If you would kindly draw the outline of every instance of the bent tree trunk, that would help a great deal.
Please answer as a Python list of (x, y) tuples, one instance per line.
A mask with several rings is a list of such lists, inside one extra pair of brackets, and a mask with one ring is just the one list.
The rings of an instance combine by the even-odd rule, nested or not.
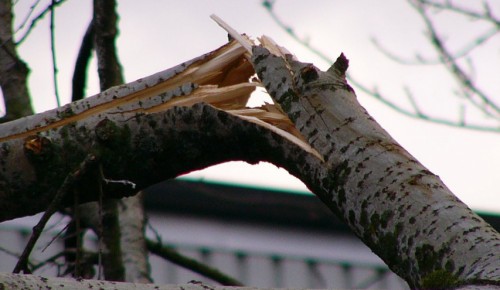
[[(88, 155), (96, 155), (96, 169), (76, 182), (80, 202), (96, 200), (100, 188), (109, 197), (121, 197), (135, 192), (159, 181), (225, 161), (242, 160), (249, 162), (268, 161), (285, 168), (300, 179), (378, 255), (412, 287), (443, 288), (473, 284), (500, 284), (500, 235), (454, 196), (438, 178), (419, 163), (383, 130), (358, 103), (354, 92), (345, 81), (344, 75), (349, 63), (342, 55), (328, 72), (322, 72), (310, 64), (299, 63), (265, 37), (249, 52), (252, 43), (240, 37), (241, 44), (234, 41), (215, 51), (174, 68), (58, 109), (2, 125), (0, 132), (0, 182), (0, 221), (43, 211), (68, 174), (78, 170), (78, 164)], [(248, 109), (243, 106), (258, 82), (247, 80), (255, 71), (278, 107), (267, 106), (257, 109)], [(71, 192), (61, 206), (71, 205)]]
[(273, 98), (287, 114), (312, 146), (319, 152), (325, 161), (320, 167), (307, 169), (298, 174), (303, 182), (334, 212), (346, 222), (359, 238), (387, 263), (392, 270), (406, 280), (411, 287), (446, 288), (468, 284), (500, 284), (500, 235), (452, 194), (439, 178), (423, 166), (390, 137), (358, 103), (354, 92), (346, 82), (344, 76), (349, 63), (342, 54), (327, 72), (322, 72), (310, 64), (301, 63), (287, 56), (274, 56), (266, 48), (254, 47), (252, 60), (259, 77)]

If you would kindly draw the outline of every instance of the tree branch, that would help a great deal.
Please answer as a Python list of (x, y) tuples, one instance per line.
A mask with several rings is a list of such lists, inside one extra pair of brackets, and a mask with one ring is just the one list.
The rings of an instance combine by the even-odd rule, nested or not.
[(0, 122), (4, 122), (16, 119), (25, 116), (33, 114), (30, 102), (30, 98), (27, 86), (27, 77), (29, 72), (29, 68), (19, 57), (17, 53), (15, 44), (12, 40), (13, 35), (12, 30), (12, 12), (11, 1), (0, 1), (0, 87), (2, 91), (6, 109), (5, 116), (0, 118)]
[(61, 104), (59, 94), (57, 75), (58, 74), (57, 59), (56, 55), (55, 36), (55, 11), (54, 7), (55, 7), (56, 0), (52, 0), (50, 7), (50, 35), (51, 51), (51, 55), (53, 70), (53, 78), (54, 90), (56, 101), (58, 108)]
[(183, 267), (219, 283), (226, 286), (244, 286), (241, 282), (223, 273), (216, 269), (206, 265), (188, 257), (184, 256), (180, 254), (174, 249), (169, 247), (162, 244), (161, 241), (155, 242), (147, 238), (147, 246), (148, 250), (154, 254), (159, 256), (166, 260), (171, 262), (179, 266)]
[(497, 120), (500, 120), (500, 107), (495, 104), (481, 89), (476, 86), (472, 80), (459, 65), (445, 46), (435, 27), (422, 4), (412, 2), (420, 2), (417, 0), (409, 1), (423, 19), (428, 30), (430, 41), (436, 49), (442, 62), (449, 71), (457, 80), (460, 85), (465, 89), (469, 90), (478, 96), (480, 103), (478, 104), (472, 97), (468, 98), (471, 104), (475, 105), (478, 109), (487, 115)]
[(75, 101), (83, 99), (85, 95), (85, 90), (87, 79), (87, 70), (89, 62), (91, 58), (92, 52), (94, 45), (94, 34), (93, 21), (91, 21), (82, 40), (81, 46), (78, 54), (72, 79), (72, 101)]
[[(351, 75), (347, 75), (347, 79), (355, 88), (360, 90), (397, 112), (411, 118), (422, 120), (453, 127), (478, 131), (493, 132), (500, 132), (499, 126), (492, 126), (463, 122), (464, 118), (460, 117), (458, 121), (450, 119), (442, 118), (438, 116), (431, 116), (420, 111), (410, 110), (392, 101), (390, 97), (381, 93), (376, 89), (369, 88), (356, 79)], [(274, 21), (286, 32), (294, 39), (308, 49), (313, 53), (328, 63), (332, 64), (332, 59), (316, 48), (310, 45), (308, 41), (300, 37), (294, 32), (293, 28), (286, 24), (281, 20), (273, 9), (274, 1), (269, 1), (265, 0), (261, 2), (265, 8), (270, 14)], [(480, 37), (468, 47), (464, 48), (461, 54), (465, 54), (498, 33), (498, 28), (494, 28)], [(406, 60), (392, 54), (379, 45), (376, 40), (373, 40), (374, 44), (385, 54), (391, 59), (404, 64), (413, 64), (414, 61)], [(427, 60), (422, 60), (414, 62), (419, 64), (427, 64), (427, 62), (433, 63), (433, 61)], [(478, 106), (475, 102), (471, 102), (474, 106)], [(444, 63), (441, 59), (438, 63)], [(491, 18), (493, 23), (496, 20)], [(430, 1), (421, 1), (427, 3)], [(489, 98), (483, 94), (483, 97)], [(479, 106), (482, 111), (484, 109)]]
[[(253, 71), (251, 66), (244, 58), (245, 50), (233, 42), (215, 51), (173, 68), (119, 87), (112, 88), (97, 95), (56, 109), (0, 125), (0, 159), (6, 166), (0, 168), (0, 179), (4, 185), (0, 189), (0, 221), (43, 211), (53, 197), (50, 193), (77, 164), (72, 160), (80, 160), (93, 150), (103, 151), (111, 157), (102, 165), (106, 178), (118, 180), (130, 180), (138, 185), (135, 189), (119, 184), (104, 184), (107, 197), (131, 195), (150, 185), (186, 172), (229, 160), (247, 160), (254, 163), (259, 159), (258, 148), (270, 150), (278, 146), (263, 145), (251, 146), (255, 132), (266, 132), (266, 138), (287, 140), (308, 154), (312, 152), (309, 146), (298, 138), (251, 115), (260, 115), (277, 126), (294, 129), (289, 120), (284, 120), (282, 115), (261, 109), (244, 110), (244, 104), (257, 84), (239, 82), (248, 80)], [(97, 200), (98, 184), (90, 179), (80, 187), (80, 203)], [(24, 147), (37, 138), (41, 139), (38, 148), (41, 152), (37, 158), (25, 153)], [(199, 146), (211, 140), (229, 145), (220, 147)], [(231, 133), (230, 128), (249, 143), (242, 146)], [(211, 85), (218, 82), (226, 83), (224, 87), (217, 88)], [(184, 145), (176, 142), (190, 136)], [(33, 203), (31, 198), (35, 194), (40, 202)], [(204, 104), (190, 107), (199, 102), (207, 102), (212, 105)], [(226, 118), (231, 125), (225, 126), (223, 119), (218, 118)], [(204, 156), (202, 152), (215, 152), (210, 156)], [(63, 203), (71, 206), (72, 199)], [(224, 149), (234, 153), (223, 154)]]
[(75, 171), (67, 176), (48, 207), (47, 208), (44, 214), (38, 223), (33, 229), (32, 235), (29, 240), (12, 273), (19, 273), (22, 271), (25, 273), (30, 273), (27, 268), (29, 256), (50, 217), (55, 213), (60, 206), (60, 204), (67, 192), (71, 190), (80, 179), (86, 174), (97, 159), (95, 155), (88, 155), (85, 159)]
[[(54, 1), (43, 10), (36, 16), (31, 20), (30, 24), (24, 33), (15, 44), (19, 45), (26, 40), (29, 35), (36, 25), (38, 21), (39, 21), (48, 13), (52, 11), (52, 9), (64, 3), (67, 0), (60, 0), (58, 1)], [(36, 5), (32, 5), (32, 7), (29, 13), (25, 19), (21, 24), (16, 30), (16, 33), (23, 29), (24, 27), (27, 23), (29, 19), (29, 17), (32, 13)], [(36, 4), (38, 4), (38, 0)], [(10, 38), (9, 41), (11, 40)]]
[[(0, 179), (5, 186), (0, 187), (0, 220), (43, 209), (51, 198), (49, 189), (69, 170), (72, 161), (89, 152), (98, 152), (101, 157), (102, 170), (108, 179), (132, 181), (138, 187), (132, 191), (126, 184), (116, 183), (105, 185), (106, 197), (122, 197), (155, 183), (190, 171), (230, 160), (242, 160), (252, 163), (264, 160), (285, 168), (300, 179), (378, 255), (413, 288), (448, 288), (476, 284), (500, 284), (500, 268), (498, 264), (500, 235), (454, 196), (438, 177), (430, 172), (390, 137), (357, 102), (355, 94), (345, 79), (348, 61), (342, 54), (327, 72), (322, 72), (312, 65), (299, 62), (268, 38), (260, 37), (262, 47), (253, 47), (252, 52), (247, 52), (248, 43), (242, 45), (232, 42), (215, 51), (174, 68), (43, 114), (4, 124), (0, 129), (0, 171)], [(255, 71), (277, 105), (273, 110), (243, 108), (248, 96), (258, 84), (247, 80)], [(79, 197), (80, 202), (95, 200), (95, 176), (89, 176), (77, 185), (86, 194)], [(34, 148), (40, 152), (36, 157), (25, 153), (25, 147)], [(238, 35), (235, 39), (251, 42), (246, 38)], [(32, 206), (34, 195), (40, 200)], [(276, 111), (287, 113), (288, 119)]]
[[(116, 4), (115, 0), (93, 0), (93, 23), (95, 47), (97, 56), (98, 70), (101, 92), (113, 86), (118, 85), (123, 83), (123, 77), (116, 50), (115, 41), (117, 34), (117, 23)], [(102, 262), (104, 273), (106, 280), (121, 281), (125, 281), (125, 265), (123, 259), (123, 253), (128, 249), (133, 249), (136, 247), (130, 247), (126, 245), (122, 245), (121, 230), (120, 224), (127, 221), (119, 219), (118, 201), (111, 199), (104, 199), (99, 205), (103, 213), (101, 227), (99, 233), (100, 247), (104, 247)], [(104, 194), (101, 184), (100, 189), (100, 195)], [(101, 171), (102, 180), (106, 179)]]
[[(359, 104), (354, 93), (345, 80), (346, 59), (342, 54), (327, 72), (322, 72), (312, 65), (298, 62), (285, 52), (280, 53), (279, 47), (272, 47), (273, 54), (263, 47), (254, 47), (252, 59), (256, 72), (275, 102), (279, 104), (307, 140), (322, 156), (325, 162), (319, 166), (296, 174), (329, 208), (348, 224), (353, 231), (396, 273), (407, 281), (413, 288), (444, 288), (477, 283), (500, 284), (500, 268), (497, 263), (500, 252), (500, 234), (455, 197), (437, 176), (426, 169), (385, 132)], [(475, 242), (478, 238), (483, 242), (479, 244)]]

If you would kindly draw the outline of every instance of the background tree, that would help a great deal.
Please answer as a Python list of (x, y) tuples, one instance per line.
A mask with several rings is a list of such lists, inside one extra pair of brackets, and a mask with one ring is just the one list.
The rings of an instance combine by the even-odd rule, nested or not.
[[(435, 50), (437, 58), (432, 59), (419, 53), (415, 55), (414, 60), (389, 51), (392, 50), (373, 38), (373, 43), (390, 59), (400, 64), (407, 65), (442, 65), (454, 79), (458, 90), (454, 93), (457, 97), (458, 105), (457, 118), (451, 119), (445, 116), (432, 116), (426, 113), (424, 108), (419, 108), (418, 100), (409, 88), (405, 88), (405, 93), (412, 108), (408, 109), (394, 101), (395, 97), (386, 96), (376, 88), (370, 88), (350, 76), (349, 81), (354, 84), (356, 88), (368, 94), (394, 110), (404, 115), (434, 123), (474, 130), (483, 131), (499, 132), (500, 109), (497, 103), (499, 97), (483, 88), (478, 80), (482, 77), (477, 74), (475, 66), (475, 56), (482, 46), (486, 46), (500, 32), (498, 28), (500, 21), (494, 13), (488, 2), (484, 2), (482, 6), (477, 5), (463, 6), (447, 1), (408, 0), (408, 3), (422, 19), (426, 28), (426, 34), (429, 42)], [(475, 35), (458, 49), (448, 47), (447, 40), (440, 32), (435, 22), (439, 22), (442, 14), (453, 14), (464, 19), (472, 25), (486, 26), (485, 32), (479, 35)], [(332, 60), (319, 50), (309, 44), (308, 40), (302, 39), (295, 33), (293, 28), (285, 23), (273, 9), (275, 1), (263, 1), (263, 5), (269, 12), (278, 25), (282, 27), (292, 37), (324, 60), (332, 63)], [(474, 119), (478, 112), (490, 123), (482, 124)], [(459, 33), (458, 29), (451, 33)]]

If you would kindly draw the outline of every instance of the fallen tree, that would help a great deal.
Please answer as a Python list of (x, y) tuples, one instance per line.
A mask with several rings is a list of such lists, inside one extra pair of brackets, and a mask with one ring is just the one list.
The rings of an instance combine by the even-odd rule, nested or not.
[[(50, 206), (60, 208), (71, 205), (76, 194), (80, 203), (106, 198), (119, 198), (133, 194), (150, 185), (187, 172), (230, 160), (242, 160), (252, 163), (268, 161), (286, 169), (300, 179), (378, 255), (413, 288), (447, 288), (465, 285), (500, 285), (500, 235), (454, 196), (438, 177), (429, 171), (392, 139), (357, 102), (355, 93), (345, 80), (348, 61), (342, 54), (327, 72), (322, 72), (311, 64), (299, 62), (288, 52), (266, 37), (261, 37), (259, 45), (222, 24), (235, 39), (221, 48), (173, 68), (131, 83), (112, 88), (98, 95), (46, 112), (2, 124), (0, 128), (0, 182), (0, 221), (42, 212)], [(276, 104), (246, 109), (245, 104), (255, 88), (264, 86)]]

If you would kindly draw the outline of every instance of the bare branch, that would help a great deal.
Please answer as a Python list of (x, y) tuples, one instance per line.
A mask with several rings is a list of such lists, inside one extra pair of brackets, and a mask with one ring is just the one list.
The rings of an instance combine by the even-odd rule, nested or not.
[[(16, 45), (19, 45), (26, 40), (29, 35), (36, 25), (38, 21), (39, 21), (48, 13), (55, 7), (60, 5), (64, 3), (66, 0), (61, 0), (57, 1), (52, 1), (50, 5), (48, 6), (41, 12), (36, 16), (34, 17), (26, 31), (19, 39), (16, 43)], [(24, 22), (23, 23), (16, 31), (16, 33), (26, 25)], [(28, 18), (25, 21), (27, 22)]]
[(163, 245), (162, 241), (153, 241), (147, 238), (147, 246), (148, 250), (164, 259), (169, 261), (177, 265), (192, 271), (206, 277), (211, 279), (223, 285), (228, 286), (244, 286), (241, 282), (232, 277), (231, 277), (226, 274), (219, 271), (219, 270), (199, 262), (196, 260), (185, 256), (181, 254), (173, 248)]
[(11, 1), (0, 1), (0, 11), (2, 11), (0, 19), (0, 85), (3, 95), (6, 111), (5, 116), (0, 119), (0, 122), (10, 121), (24, 116), (33, 114), (33, 112), (30, 101), (29, 91), (27, 85), (27, 77), (29, 72), (29, 68), (18, 56), (15, 45), (12, 41), (12, 15)]
[[(118, 29), (117, 24), (116, 0), (93, 0), (93, 22), (95, 49), (97, 56), (99, 78), (101, 91), (103, 91), (113, 86), (123, 84), (123, 79), (121, 67), (119, 62), (115, 44)], [(114, 199), (103, 199), (105, 192), (103, 189), (105, 176), (101, 166), (99, 169), (100, 173), (99, 184), (100, 202), (99, 210), (102, 210), (100, 230), (99, 234), (101, 263), (99, 263), (99, 269), (104, 270), (104, 276), (107, 280), (120, 281), (125, 281), (125, 266), (123, 260), (123, 252), (127, 250), (126, 246), (122, 244), (118, 205), (118, 201)], [(98, 275), (100, 278), (101, 270)]]
[[(421, 109), (417, 110), (413, 102), (414, 98), (409, 98), (414, 110), (409, 110), (392, 101), (390, 97), (384, 95), (375, 89), (371, 89), (354, 78), (352, 75), (348, 74), (347, 78), (352, 85), (397, 112), (406, 116), (416, 119), (453, 127), (478, 131), (495, 132), (500, 132), (500, 126), (490, 126), (464, 122), (460, 118), (458, 121), (425, 114)], [(262, 4), (269, 13), (274, 21), (295, 40), (307, 48), (318, 57), (330, 64), (334, 63), (331, 58), (319, 50), (311, 46), (308, 41), (297, 36), (292, 28), (281, 20), (277, 15), (273, 9), (274, 1), (263, 0)], [(453, 56), (447, 52), (448, 59), (454, 60), (454, 57), (467, 55), (472, 49), (484, 43), (498, 33), (498, 28), (495, 28), (478, 37), (467, 46), (462, 49), (457, 55)], [(429, 60), (416, 56), (416, 60), (409, 60), (395, 55), (379, 45), (377, 41), (373, 39), (374, 44), (385, 54), (391, 59), (404, 64), (431, 64), (444, 63), (442, 59), (438, 61), (434, 60)], [(488, 105), (488, 109), (491, 103), (496, 107), (490, 99), (478, 89), (473, 86), (472, 82), (462, 70), (457, 66), (462, 80), (466, 80), (468, 86), (472, 86), (476, 91), (482, 94), (482, 102)], [(486, 107), (478, 104), (475, 99), (469, 98), (470, 102), (484, 112)], [(494, 116), (490, 111), (485, 112), (492, 115), (497, 119), (500, 117)]]
[[(36, 0), (30, 7), (30, 8), (24, 19), (19, 26), (15, 31), (16, 32), (17, 32), (24, 28), (24, 27), (28, 22), (28, 21), (38, 5), (41, 1), (42, 0)], [(17, 3), (13, 4), (16, 5)]]
[[(397, 55), (389, 50), (379, 43), (379, 41), (375, 38), (370, 39), (376, 48), (389, 59), (401, 64), (406, 65), (437, 65), (442, 64), (441, 59), (434, 59), (426, 58), (418, 54), (412, 59)], [(452, 57), (456, 60), (464, 57), (468, 55), (475, 49), (480, 46), (484, 44), (495, 36), (500, 33), (500, 30), (496, 28), (493, 28), (476, 37), (457, 51)]]
[(479, 19), (488, 21), (492, 23), (498, 29), (500, 29), (500, 19), (495, 18), (491, 12), (489, 5), (486, 1), (483, 1), (483, 12), (475, 12), (470, 9), (458, 6), (451, 1), (447, 1), (443, 3), (438, 2), (434, 1), (424, 0), (417, 0), (421, 3), (425, 5), (443, 10), (450, 11), (470, 17), (475, 19)]
[(274, 12), (273, 7), (274, 1), (263, 0), (262, 4), (279, 27), (280, 27), (291, 37), (296, 41), (307, 48), (322, 59), (330, 64), (333, 64), (332, 58), (328, 57), (323, 53), (319, 50), (313, 46), (311, 46), (307, 40), (303, 38), (301, 38), (295, 33), (293, 28), (289, 25), (288, 25)]
[(91, 167), (97, 161), (97, 157), (94, 155), (88, 155), (78, 168), (68, 175), (54, 197), (51, 203), (38, 223), (33, 229), (32, 234), (12, 273), (19, 273), (22, 271), (25, 273), (29, 273), (27, 265), (30, 254), (50, 217), (55, 213), (60, 206), (63, 199), (67, 192), (70, 191), (77, 181), (84, 176)]
[(407, 96), (414, 110), (416, 115), (420, 118), (427, 118), (427, 117), (419, 108), (413, 95), (409, 89), (410, 88), (405, 87), (404, 89)]
[[(307, 170), (318, 178), (311, 182), (302, 175), (301, 180), (333, 211), (337, 213), (366, 244), (386, 262), (393, 271), (405, 279), (411, 288), (435, 289), (440, 288), (455, 288), (461, 285), (473, 284), (487, 276), (483, 282), (498, 285), (500, 272), (497, 258), (500, 253), (499, 233), (494, 231), (453, 195), (440, 179), (417, 161), (381, 128), (358, 102), (354, 93), (341, 73), (336, 72), (335, 68), (344, 67), (345, 60), (340, 57), (326, 73), (309, 64), (299, 62), (292, 58), (274, 54), (265, 48), (256, 46), (253, 50), (252, 61), (259, 77), (274, 101), (280, 105), (303, 135), (325, 159), (321, 171)], [(466, 262), (478, 243), (463, 237), (471, 232), (471, 222), (478, 222), (477, 229), (485, 225), (481, 233), (473, 236), (492, 235), (481, 241), (490, 243), (480, 251), (491, 252), (477, 255), (472, 264)], [(438, 273), (446, 273), (450, 279), (437, 281), (433, 278)], [(453, 243), (471, 243), (464, 247), (447, 248)], [(459, 224), (460, 217), (469, 216), (466, 223)], [(470, 271), (465, 268), (479, 265), (483, 266)], [(449, 234), (452, 229), (456, 230), (456, 234)], [(430, 263), (429, 257), (433, 257), (434, 262)]]
[(411, 0), (409, 1), (422, 18), (428, 29), (430, 40), (438, 52), (442, 61), (442, 62), (449, 71), (457, 80), (462, 87), (475, 93), (484, 105), (485, 106), (479, 106), (474, 102), (472, 98), (469, 99), (476, 107), (487, 115), (495, 119), (500, 120), (500, 107), (495, 104), (484, 92), (475, 85), (472, 79), (466, 74), (446, 48), (442, 40), (432, 22), (430, 18), (427, 14), (422, 4), (415, 3)]
[(55, 19), (55, 11), (54, 7), (55, 7), (56, 0), (52, 0), (50, 7), (50, 35), (51, 51), (51, 55), (53, 70), (53, 76), (54, 90), (57, 106), (58, 107), (60, 107), (61, 103), (60, 101), (58, 85), (57, 76), (58, 70), (56, 58), (55, 36), (55, 25), (54, 27)]
[(94, 34), (93, 21), (91, 21), (82, 40), (78, 54), (72, 79), (72, 101), (76, 101), (84, 98), (85, 94), (85, 90), (87, 79), (87, 70), (91, 57), (94, 46)]
[(406, 109), (392, 101), (390, 97), (388, 97), (381, 93), (376, 89), (371, 89), (360, 83), (355, 79), (348, 76), (348, 80), (353, 86), (378, 100), (390, 108), (397, 112), (406, 116), (419, 120), (427, 121), (438, 124), (447, 126), (452, 127), (471, 130), (477, 131), (490, 132), (500, 132), (500, 127), (485, 126), (483, 125), (471, 123), (465, 123), (460, 120), (458, 121), (431, 116), (421, 113), (420, 116), (417, 112)]

